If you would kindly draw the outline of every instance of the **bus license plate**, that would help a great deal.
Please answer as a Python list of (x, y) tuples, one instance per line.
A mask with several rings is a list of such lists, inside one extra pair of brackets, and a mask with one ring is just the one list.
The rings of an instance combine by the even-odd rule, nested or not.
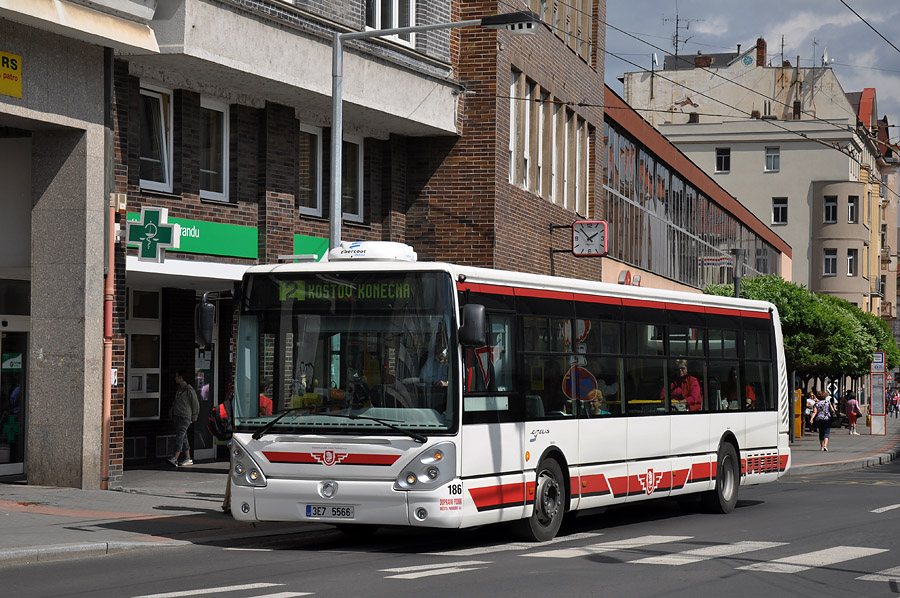
[(355, 515), (353, 506), (314, 505), (306, 505), (306, 517), (325, 518), (353, 519)]

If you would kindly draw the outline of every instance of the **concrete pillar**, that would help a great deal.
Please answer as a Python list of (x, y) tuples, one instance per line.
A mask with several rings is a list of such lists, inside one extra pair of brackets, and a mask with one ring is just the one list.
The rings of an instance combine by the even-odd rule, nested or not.
[(32, 138), (33, 164), (31, 342), (29, 368), (28, 434), (26, 456), (26, 472), (30, 484), (96, 489), (100, 484), (102, 377), (102, 304), (104, 217), (103, 130), (53, 130), (35, 131)]

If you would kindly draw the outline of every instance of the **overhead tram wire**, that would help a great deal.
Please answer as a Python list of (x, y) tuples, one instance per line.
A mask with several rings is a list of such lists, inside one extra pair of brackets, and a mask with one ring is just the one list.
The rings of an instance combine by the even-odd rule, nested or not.
[(900, 53), (900, 48), (899, 48), (882, 34), (846, 2), (844, 0), (840, 0), (842, 4), (846, 7), (873, 31), (887, 43), (896, 50)]

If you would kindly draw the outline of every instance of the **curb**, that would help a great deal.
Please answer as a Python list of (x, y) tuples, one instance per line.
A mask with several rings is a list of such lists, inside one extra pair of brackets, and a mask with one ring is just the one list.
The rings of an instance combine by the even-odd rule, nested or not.
[(113, 554), (132, 550), (179, 546), (191, 543), (187, 541), (173, 540), (154, 542), (130, 541), (119, 541), (61, 544), (0, 550), (0, 567), (8, 565), (55, 561)]
[(190, 539), (182, 540), (114, 540), (106, 542), (94, 542), (59, 544), (7, 549), (0, 549), (0, 569), (4, 566), (56, 561), (106, 555), (138, 550), (176, 547), (195, 544), (199, 542), (217, 542), (265, 537), (273, 537), (284, 536), (307, 532), (317, 532), (331, 529), (332, 525), (322, 524), (299, 524), (303, 526), (299, 529), (283, 528), (276, 530), (255, 530), (244, 532), (227, 532), (215, 535), (197, 535)]

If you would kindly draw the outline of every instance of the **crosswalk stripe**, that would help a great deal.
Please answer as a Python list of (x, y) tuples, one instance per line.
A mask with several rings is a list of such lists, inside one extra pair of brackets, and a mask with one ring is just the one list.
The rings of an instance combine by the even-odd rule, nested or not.
[(782, 542), (770, 542), (742, 541), (736, 543), (711, 546), (686, 551), (669, 555), (648, 557), (629, 562), (635, 564), (653, 564), (677, 566), (699, 562), (716, 558), (719, 558), (786, 545)]
[(269, 583), (264, 582), (260, 583), (244, 584), (239, 585), (215, 587), (199, 589), (138, 596), (133, 598), (180, 598), (190, 596), (196, 596), (206, 594), (216, 594), (221, 593), (265, 588), (282, 586), (286, 584)]
[(738, 567), (739, 570), (761, 571), (779, 573), (795, 573), (818, 567), (823, 567), (846, 561), (873, 555), (887, 551), (887, 549), (881, 549), (847, 546), (839, 546), (831, 548), (774, 560), (769, 562), (759, 563)]
[(486, 565), (491, 563), (491, 561), (460, 561), (462, 562), (431, 564), (396, 568), (384, 569), (379, 571), (398, 574), (394, 575), (386, 576), (386, 579), (416, 579), (424, 577), (449, 574), (482, 569), (486, 567), (477, 567), (474, 565)]
[(900, 504), (893, 504), (895, 505), (891, 505), (875, 509), (870, 511), (872, 513), (876, 513), (878, 514), (882, 513), (899, 508), (900, 508)]
[(537, 552), (521, 555), (528, 557), (551, 558), (571, 558), (621, 550), (625, 550), (663, 543), (675, 542), (689, 539), (693, 536), (671, 536), (649, 535), (630, 539), (593, 544), (588, 546)]
[(518, 542), (489, 546), (485, 546), (440, 552), (424, 553), (437, 556), (473, 556), (497, 552), (520, 550), (530, 550), (536, 547), (542, 547), (563, 542), (594, 538), (603, 535), (599, 533), (579, 533), (566, 536), (559, 536), (549, 541), (540, 543), (528, 542)]
[(873, 574), (870, 574), (858, 577), (856, 580), (884, 582), (900, 582), (900, 567), (895, 567), (889, 569), (883, 570)]

